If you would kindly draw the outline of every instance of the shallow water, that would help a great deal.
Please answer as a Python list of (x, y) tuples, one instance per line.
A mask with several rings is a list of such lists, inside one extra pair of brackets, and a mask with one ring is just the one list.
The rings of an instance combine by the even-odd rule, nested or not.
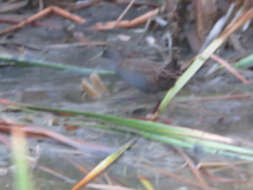
[[(64, 108), (138, 118), (142, 118), (154, 108), (159, 98), (163, 96), (163, 92), (159, 95), (146, 95), (128, 86), (121, 80), (115, 76), (101, 76), (105, 83), (111, 91), (111, 95), (95, 101), (83, 96), (80, 84), (82, 79), (88, 77), (76, 72), (58, 71), (43, 68), (29, 67), (0, 67), (0, 98), (18, 102), (47, 106)], [(229, 94), (252, 93), (252, 87), (240, 83), (227, 73), (220, 80), (194, 81), (187, 86), (168, 107), (162, 117), (168, 120), (174, 125), (183, 126), (223, 135), (244, 141), (250, 142), (253, 136), (252, 125), (253, 119), (252, 98), (227, 100), (195, 101), (199, 97), (215, 96)], [(187, 167), (183, 167), (184, 161), (170, 146), (140, 138), (134, 146), (122, 156), (120, 160), (106, 171), (112, 181), (121, 185), (138, 189), (142, 187), (136, 175), (137, 173), (146, 177), (150, 180), (156, 189), (196, 189), (172, 178), (168, 178), (158, 172), (151, 171), (148, 167), (154, 168), (188, 177), (195, 180)], [(33, 170), (34, 177), (37, 189), (70, 189), (84, 174), (74, 167), (72, 163), (77, 163), (90, 170), (109, 154), (100, 148), (95, 152), (87, 151), (85, 155), (70, 148), (59, 144), (52, 140), (45, 139), (29, 138), (29, 146), (31, 151), (35, 151), (35, 145), (40, 146), (40, 156), (38, 165), (53, 169), (66, 177), (65, 179), (52, 176), (38, 167)], [(42, 127), (65, 135), (71, 138), (85, 141), (114, 150), (134, 137), (129, 134), (125, 134), (87, 127), (87, 125), (97, 125), (95, 121), (81, 117), (63, 117), (48, 113), (34, 112), (7, 112), (2, 104), (0, 108), (2, 118), (8, 118), (15, 122)], [(72, 65), (82, 66), (94, 68), (103, 68), (97, 59), (88, 61), (102, 51), (103, 47), (93, 47), (46, 49), (45, 46), (64, 42), (69, 39), (69, 34), (61, 30), (42, 28), (35, 28), (28, 26), (15, 33), (11, 40), (40, 47), (42, 50), (23, 49), (25, 55), (30, 55), (34, 58)], [(86, 37), (92, 40), (118, 41), (117, 34), (123, 34), (131, 36), (133, 40), (124, 43), (128, 48), (145, 49), (140, 46), (144, 43), (141, 36), (133, 30), (116, 30), (111, 32), (90, 32), (83, 30), (87, 25), (76, 26), (78, 31), (83, 31)], [(0, 146), (1, 167), (9, 172), (1, 177), (0, 186), (10, 190), (12, 185), (9, 152), (5, 146)], [(200, 162), (209, 161), (229, 161), (234, 159), (205, 153), (200, 151), (194, 150), (187, 150), (192, 157)], [(86, 16), (96, 11), (100, 13), (96, 19), (90, 18), (90, 24), (105, 15), (110, 19), (122, 10), (113, 11), (109, 14), (105, 10), (116, 8), (112, 5), (108, 5), (107, 9), (103, 7), (92, 8), (79, 14)], [(220, 174), (225, 177), (234, 177), (240, 174), (250, 174), (251, 165), (241, 166), (232, 171), (227, 169)], [(209, 183), (219, 189), (252, 189), (252, 185)], [(7, 47), (2, 46), (0, 52), (20, 53), (15, 45)], [(46, 19), (57, 24), (70, 25), (69, 21), (57, 18)], [(79, 126), (78, 130), (70, 131), (66, 130), (66, 125), (74, 125)], [(104, 177), (100, 177), (98, 182), (107, 183)], [(187, 102), (182, 102), (183, 98)]]

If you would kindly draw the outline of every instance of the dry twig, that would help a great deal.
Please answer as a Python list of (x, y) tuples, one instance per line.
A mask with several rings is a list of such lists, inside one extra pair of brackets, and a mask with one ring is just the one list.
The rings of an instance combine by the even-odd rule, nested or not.
[(15, 31), (21, 28), (26, 25), (31, 23), (38, 19), (43, 17), (51, 13), (54, 13), (60, 15), (64, 17), (80, 24), (83, 24), (85, 21), (86, 20), (76, 15), (55, 6), (51, 6), (43, 10), (28, 18), (22, 21), (16, 25), (15, 25), (4, 30), (0, 31), (0, 36), (7, 33)]
[(242, 82), (244, 83), (248, 83), (250, 82), (235, 69), (226, 61), (219, 57), (219, 56), (212, 54), (210, 57), (214, 60), (216, 61), (224, 67), (230, 72), (237, 78)]
[(135, 27), (144, 23), (149, 19), (157, 15), (159, 11), (159, 9), (155, 9), (153, 10), (148, 12), (140, 16), (135, 18), (135, 19), (128, 21), (130, 20), (123, 20), (117, 23), (117, 21), (111, 21), (104, 23), (98, 23), (94, 26), (90, 27), (91, 30), (99, 30), (97, 31), (109, 30), (113, 29), (116, 26), (120, 28), (128, 28)]

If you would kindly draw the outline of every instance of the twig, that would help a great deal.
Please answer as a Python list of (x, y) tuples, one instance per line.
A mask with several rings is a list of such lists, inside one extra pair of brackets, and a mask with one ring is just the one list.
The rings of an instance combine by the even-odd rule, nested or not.
[(235, 69), (226, 61), (218, 56), (214, 54), (210, 54), (212, 55), (210, 57), (214, 60), (216, 61), (224, 67), (230, 72), (237, 78), (242, 82), (247, 84), (248, 83), (250, 82)]
[(122, 13), (118, 18), (115, 23), (115, 26), (119, 25), (118, 24), (126, 14), (132, 6), (134, 4), (135, 0), (131, 0), (131, 1), (124, 11)]
[(176, 148), (175, 151), (176, 149), (177, 153), (181, 155), (187, 163), (190, 169), (195, 176), (198, 181), (203, 189), (208, 190), (212, 189), (208, 186), (208, 184), (207, 183), (202, 176), (200, 172), (196, 166), (191, 158), (185, 153), (181, 150)]
[[(157, 15), (159, 11), (159, 9), (155, 9), (153, 10), (148, 12), (140, 16), (135, 18), (135, 19), (128, 21), (130, 20), (124, 20), (120, 21), (117, 25), (117, 27), (122, 28), (128, 28), (135, 27), (144, 23), (149, 19), (152, 17)], [(108, 21), (110, 22), (102, 23), (98, 23), (94, 26), (93, 26), (88, 29), (101, 31), (106, 30), (110, 30), (114, 28), (117, 21)]]
[(183, 182), (183, 183), (191, 186), (200, 188), (201, 186), (200, 184), (196, 183), (196, 180), (192, 180), (188, 178), (183, 176), (179, 176), (178, 174), (168, 172), (168, 171), (163, 170), (149, 167), (150, 166), (143, 166), (143, 169), (146, 170), (152, 171), (164, 176), (166, 176), (181, 182)]
[(32, 135), (50, 138), (55, 140), (63, 144), (65, 144), (74, 148), (82, 152), (95, 151), (100, 151), (108, 153), (110, 153), (113, 151), (112, 148), (109, 148), (101, 145), (101, 146), (85, 142), (86, 143), (80, 143), (73, 140), (69, 138), (55, 132), (38, 127), (30, 126), (26, 126), (21, 124), (5, 122), (0, 122), (0, 131), (10, 133), (11, 129), (15, 128), (19, 128), (21, 130), (25, 133)]
[(50, 13), (54, 13), (60, 15), (64, 17), (80, 24), (83, 24), (85, 21), (86, 20), (74, 14), (72, 14), (69, 12), (55, 6), (50, 6), (52, 7), (49, 7), (24, 20), (19, 23), (18, 24), (1, 31), (0, 32), (0, 36), (7, 33), (18, 30), (19, 29), (23, 27), (23, 26), (31, 23), (38, 19), (47, 15)]

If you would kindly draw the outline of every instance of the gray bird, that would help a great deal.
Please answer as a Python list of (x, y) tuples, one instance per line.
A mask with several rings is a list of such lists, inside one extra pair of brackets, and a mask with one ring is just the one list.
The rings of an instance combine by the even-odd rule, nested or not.
[(142, 91), (146, 93), (155, 93), (160, 91), (167, 90), (173, 85), (178, 75), (174, 66), (169, 64), (166, 65), (143, 58), (133, 58), (127, 57), (122, 55), (118, 49), (109, 47), (109, 48), (105, 49), (102, 55), (102, 58), (106, 59), (107, 65), (108, 63), (111, 70), (112, 70), (128, 83), (130, 85), (137, 88)]

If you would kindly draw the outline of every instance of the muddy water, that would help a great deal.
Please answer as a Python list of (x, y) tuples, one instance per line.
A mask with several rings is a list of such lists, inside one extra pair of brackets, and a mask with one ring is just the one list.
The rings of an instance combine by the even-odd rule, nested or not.
[[(143, 117), (155, 107), (157, 100), (164, 95), (146, 95), (130, 87), (115, 76), (101, 76), (111, 92), (111, 95), (95, 101), (82, 94), (80, 83), (83, 78), (87, 79), (89, 77), (76, 72), (58, 71), (50, 69), (32, 67), (0, 67), (0, 98), (9, 100), (37, 105), (50, 106), (132, 117)], [(221, 78), (206, 80), (194, 81), (183, 90), (162, 116), (174, 124), (202, 130), (249, 141), (253, 138), (252, 124), (253, 120), (252, 99), (238, 99), (226, 101), (222, 100), (200, 102), (195, 100), (199, 97), (216, 96), (231, 93), (251, 93), (253, 89), (248, 85), (242, 84), (225, 72), (220, 72)], [(156, 168), (181, 175), (195, 180), (187, 168), (183, 167), (184, 162), (182, 158), (176, 154), (170, 146), (159, 143), (149, 141), (145, 139), (139, 139), (132, 149), (126, 152), (122, 158), (106, 171), (113, 183), (137, 189), (143, 189), (135, 174), (142, 174), (149, 179), (156, 189), (192, 189), (196, 188), (170, 178), (165, 177), (157, 172), (151, 171), (148, 167)], [(7, 46), (1, 46), (0, 51), (16, 54), (24, 54), (33, 58), (66, 64), (94, 68), (103, 68), (98, 59), (89, 61), (101, 51), (103, 47), (88, 47), (48, 48), (49, 45), (74, 42), (70, 32), (65, 31), (72, 23), (63, 19), (51, 17), (44, 22), (53, 23), (64, 27), (60, 30), (40, 27), (36, 28), (28, 26), (14, 34)], [(79, 164), (90, 171), (98, 163), (109, 154), (102, 149), (83, 154), (63, 145), (58, 144), (53, 140), (33, 138), (29, 140), (30, 154), (34, 155), (36, 145), (40, 146), (40, 156), (37, 169), (32, 170), (37, 189), (70, 189), (83, 175), (72, 163)], [(100, 129), (86, 127), (90, 125), (97, 125), (94, 121), (79, 117), (62, 117), (47, 113), (29, 112), (6, 112), (5, 108), (1, 106), (1, 117), (10, 119), (18, 123), (37, 126), (52, 130), (72, 138), (103, 146), (114, 150), (131, 139), (133, 135), (107, 131)], [(111, 32), (89, 32), (86, 27), (99, 20), (110, 20), (120, 14), (123, 8), (111, 4), (101, 5), (78, 13), (88, 19), (88, 23), (81, 26), (76, 25), (73, 30), (81, 32), (90, 40), (114, 42), (121, 44), (130, 49), (135, 48), (149, 55), (154, 51), (143, 48), (145, 43), (142, 35), (133, 30), (115, 30)], [(1, 158), (0, 164), (3, 171), (0, 180), (1, 189), (11, 189), (13, 182), (11, 164), (9, 157), (9, 151), (1, 144), (0, 149)], [(208, 154), (194, 150), (188, 150), (189, 154), (198, 161), (220, 161), (232, 159)], [(230, 170), (222, 171), (221, 175), (227, 177), (234, 177), (239, 174), (246, 175), (250, 171), (251, 165), (238, 167), (232, 174)], [(211, 184), (219, 189), (252, 189), (251, 185), (220, 184)], [(122, 43), (118, 38), (119, 33), (130, 36), (132, 40)], [(40, 166), (50, 168), (56, 171), (60, 175), (52, 175), (44, 171)], [(78, 130), (70, 131), (66, 130), (65, 125), (72, 125), (79, 126)], [(109, 183), (102, 176), (95, 183)], [(37, 47), (34, 49), (20, 46), (12, 42)], [(145, 10), (139, 9), (139, 14)], [(100, 13), (94, 17), (94, 12)], [(6, 27), (0, 24), (0, 28)]]

